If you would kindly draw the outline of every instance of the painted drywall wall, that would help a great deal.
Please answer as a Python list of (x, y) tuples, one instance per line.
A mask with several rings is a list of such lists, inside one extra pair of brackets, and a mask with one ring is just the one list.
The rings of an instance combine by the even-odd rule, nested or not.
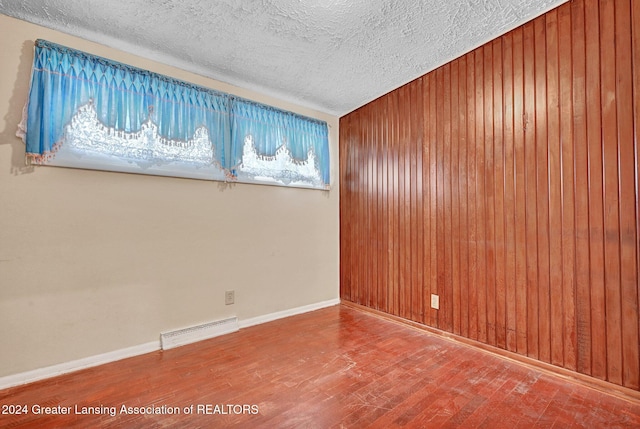
[[(241, 320), (339, 298), (338, 247), (337, 118), (296, 106), (18, 20), (0, 14), (0, 156), (0, 377), (6, 376), (156, 341), (160, 332), (235, 315)], [(34, 41), (38, 37), (150, 70), (327, 121), (329, 125), (332, 162), (332, 191), (321, 191), (243, 184), (229, 185), (215, 182), (49, 167), (25, 166), (23, 144), (14, 134), (27, 96)], [(224, 290), (235, 289), (235, 305), (224, 306)]]

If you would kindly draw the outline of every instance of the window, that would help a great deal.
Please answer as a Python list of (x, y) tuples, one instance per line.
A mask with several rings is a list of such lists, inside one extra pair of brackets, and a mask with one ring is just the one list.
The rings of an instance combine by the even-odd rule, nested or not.
[(195, 85), (38, 39), (36, 43), (30, 92), (20, 135), (26, 143), (26, 154), (32, 163), (195, 178), (210, 180), (224, 180), (326, 189), (329, 185), (329, 160), (327, 123)]

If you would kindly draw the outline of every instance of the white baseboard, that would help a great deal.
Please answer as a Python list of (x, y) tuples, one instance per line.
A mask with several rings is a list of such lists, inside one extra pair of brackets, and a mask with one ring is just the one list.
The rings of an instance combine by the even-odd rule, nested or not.
[[(160, 350), (160, 340), (147, 343), (72, 361), (12, 375), (0, 377), (0, 390), (37, 381), (120, 360)], [(240, 329), (320, 309), (340, 304), (340, 298), (329, 300), (281, 311), (238, 321)]]
[(59, 364), (4, 377), (0, 377), (0, 389), (3, 389), (33, 382), (84, 369), (140, 355), (159, 350), (160, 346), (159, 341), (151, 342), (109, 352)]
[(340, 298), (336, 298), (334, 299), (320, 302), (303, 306), (277, 312), (242, 320), (239, 321), (239, 325), (240, 329), (264, 323), (295, 315), (301, 314), (328, 307), (340, 304)]

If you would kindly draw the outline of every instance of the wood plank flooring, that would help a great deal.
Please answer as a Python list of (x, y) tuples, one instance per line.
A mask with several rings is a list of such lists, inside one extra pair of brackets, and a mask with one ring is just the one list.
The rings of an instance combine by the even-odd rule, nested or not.
[[(0, 414), (0, 428), (58, 427), (124, 427), (128, 428), (243, 427), (257, 428), (404, 427), (522, 428), (609, 427), (629, 428), (640, 427), (640, 402), (628, 401), (572, 383), (464, 345), (345, 306), (336, 306), (240, 330), (236, 333), (167, 351), (152, 353), (30, 384), (0, 391), (0, 405), (6, 413), (10, 405), (26, 405), (28, 413), (21, 415)], [(164, 414), (123, 413), (123, 405), (126, 412), (155, 407)], [(46, 407), (51, 411), (69, 410), (69, 415), (46, 415)], [(99, 413), (83, 415), (83, 409)], [(165, 413), (176, 406), (174, 415)]]

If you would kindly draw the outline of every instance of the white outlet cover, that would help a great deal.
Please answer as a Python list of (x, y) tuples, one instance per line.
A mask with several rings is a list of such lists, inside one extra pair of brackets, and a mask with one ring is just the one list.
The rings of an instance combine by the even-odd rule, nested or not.
[(431, 307), (434, 309), (439, 309), (439, 295), (433, 294), (431, 294)]
[(234, 304), (234, 301), (235, 295), (234, 291), (225, 291), (225, 304), (228, 305)]

